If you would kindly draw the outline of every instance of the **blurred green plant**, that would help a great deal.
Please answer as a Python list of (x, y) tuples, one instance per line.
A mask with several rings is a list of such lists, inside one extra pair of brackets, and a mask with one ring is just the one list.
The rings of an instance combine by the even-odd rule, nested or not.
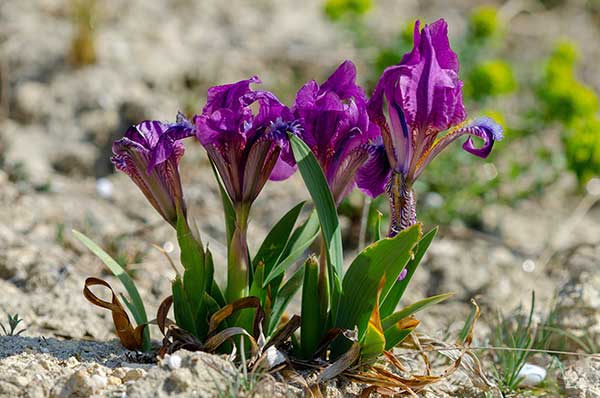
[(557, 121), (566, 125), (581, 117), (587, 117), (598, 112), (599, 108), (598, 97), (594, 91), (579, 81), (576, 75), (576, 69), (579, 57), (577, 48), (575, 44), (567, 41), (560, 41), (555, 47), (546, 64), (543, 77), (537, 88), (536, 93), (542, 107), (543, 117), (548, 121)]
[(577, 177), (581, 187), (585, 186), (589, 180), (600, 175), (600, 118), (594, 115), (586, 118), (582, 118), (575, 120), (567, 127), (563, 138), (567, 163), (569, 169), (573, 171)]
[(5, 336), (17, 336), (24, 332), (27, 328), (23, 328), (17, 332), (18, 325), (24, 320), (20, 318), (18, 314), (13, 315), (7, 314), (7, 326), (0, 322), (0, 327)]
[(600, 174), (600, 119), (598, 115), (600, 108), (598, 96), (593, 90), (578, 80), (576, 73), (579, 57), (577, 46), (572, 42), (560, 41), (556, 45), (545, 65), (544, 75), (537, 88), (536, 93), (541, 106), (541, 118), (548, 123), (557, 122), (563, 127), (561, 137), (565, 150), (566, 166), (575, 174), (581, 188), (591, 179)]
[(476, 101), (480, 101), (491, 98), (512, 93), (519, 88), (511, 66), (503, 60), (496, 59), (483, 62), (475, 66), (469, 73), (465, 86), (465, 94), (469, 97)]
[(326, 0), (324, 6), (325, 15), (332, 21), (339, 21), (345, 19), (353, 19), (365, 15), (372, 7), (372, 0)]
[(514, 393), (523, 381), (520, 371), (531, 356), (535, 345), (545, 345), (552, 335), (550, 331), (538, 335), (538, 331), (543, 329), (547, 318), (538, 325), (534, 324), (535, 295), (532, 291), (530, 309), (527, 314), (521, 304), (509, 317), (499, 313), (495, 321), (491, 343), (495, 347), (509, 348), (494, 351), (492, 357), (494, 365), (492, 369), (496, 382), (504, 394)]
[(468, 20), (468, 34), (470, 38), (480, 41), (489, 40), (501, 34), (503, 27), (498, 15), (498, 11), (496, 7), (490, 6), (481, 6), (475, 8), (471, 13)]

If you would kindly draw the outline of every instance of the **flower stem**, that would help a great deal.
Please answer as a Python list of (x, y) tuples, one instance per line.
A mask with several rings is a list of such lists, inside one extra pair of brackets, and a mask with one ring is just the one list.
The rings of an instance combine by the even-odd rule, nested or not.
[(412, 188), (412, 184), (408, 183), (401, 173), (393, 172), (391, 180), (387, 187), (387, 191), (390, 203), (390, 225), (388, 233), (388, 237), (396, 236), (400, 232), (416, 223), (416, 202), (414, 192)]
[(250, 206), (246, 205), (241, 205), (236, 208), (236, 225), (232, 237), (228, 253), (228, 268), (227, 279), (226, 298), (229, 304), (248, 295), (248, 286), (250, 261), (248, 251), (247, 238), (248, 218)]

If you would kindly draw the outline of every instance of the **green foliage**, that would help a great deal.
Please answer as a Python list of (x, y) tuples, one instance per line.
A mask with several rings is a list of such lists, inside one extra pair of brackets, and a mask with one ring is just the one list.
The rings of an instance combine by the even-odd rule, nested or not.
[(566, 130), (563, 139), (568, 167), (575, 173), (579, 181), (582, 186), (588, 182), (593, 177), (600, 176), (600, 118), (597, 116), (592, 116), (588, 118), (582, 118), (574, 121)]
[[(375, 306), (379, 304), (378, 299), (384, 300), (396, 282), (398, 277), (410, 258), (414, 247), (420, 237), (422, 227), (418, 224), (403, 231), (393, 238), (382, 239), (366, 248), (354, 259), (343, 279), (343, 287), (338, 310), (334, 317), (334, 326), (346, 329), (358, 328), (358, 340), (365, 345), (364, 337), (368, 330), (369, 322)], [(332, 349), (335, 356), (341, 355), (348, 347), (347, 342), (338, 338)]]
[(577, 177), (581, 187), (590, 179), (600, 173), (600, 119), (597, 114), (600, 109), (600, 102), (596, 93), (590, 88), (579, 81), (576, 75), (577, 62), (579, 57), (577, 47), (572, 43), (563, 40), (557, 44), (546, 64), (544, 76), (537, 89), (537, 95), (542, 105), (543, 117), (550, 121), (556, 121), (563, 125), (562, 139), (565, 149), (565, 154), (567, 166)]
[(538, 322), (534, 321), (535, 305), (535, 293), (532, 292), (529, 312), (525, 311), (521, 304), (510, 316), (505, 316), (499, 313), (496, 318), (493, 327), (493, 333), (490, 344), (501, 349), (493, 351), (492, 359), (494, 364), (493, 374), (499, 387), (505, 395), (515, 392), (520, 386), (522, 379), (519, 375), (520, 370), (533, 354), (532, 349), (539, 350), (547, 350), (550, 343), (558, 329), (555, 324), (556, 314), (554, 305)]
[(486, 98), (498, 96), (513, 93), (517, 88), (517, 82), (512, 69), (510, 65), (504, 61), (500, 60), (489, 60), (475, 66), (470, 72), (465, 89), (468, 95), (477, 101), (480, 101)]
[(327, 250), (327, 260), (329, 276), (336, 289), (330, 290), (333, 295), (338, 288), (342, 272), (343, 258), (343, 253), (340, 224), (334, 200), (320, 166), (309, 147), (300, 139), (296, 136), (290, 134), (290, 141), (298, 167), (307, 188), (313, 200), (319, 219), (324, 240)]
[(470, 38), (481, 41), (490, 39), (500, 34), (502, 25), (499, 19), (498, 12), (496, 8), (492, 6), (481, 6), (474, 9), (469, 17), (468, 26), (468, 33)]
[(413, 255), (408, 262), (406, 266), (407, 272), (405, 277), (401, 281), (397, 281), (392, 287), (385, 298), (381, 301), (380, 305), (381, 317), (384, 318), (391, 314), (399, 304), (402, 297), (407, 288), (410, 281), (426, 252), (436, 235), (438, 229), (434, 228), (422, 237), (415, 246), (413, 251)]
[(312, 358), (323, 336), (325, 324), (322, 318), (322, 310), (319, 295), (319, 268), (317, 259), (313, 257), (309, 257), (305, 264), (304, 280), (302, 290), (301, 321), (301, 336), (299, 353), (302, 358), (308, 359)]
[(546, 64), (543, 78), (537, 90), (537, 95), (543, 107), (544, 116), (547, 120), (560, 122), (564, 124), (568, 124), (581, 117), (587, 117), (598, 112), (599, 108), (598, 96), (593, 91), (578, 80), (576, 73), (578, 55), (576, 46), (572, 43), (559, 41)]
[(0, 327), (5, 336), (17, 336), (24, 332), (27, 328), (23, 328), (17, 332), (18, 325), (24, 320), (20, 318), (18, 314), (13, 315), (7, 314), (7, 326), (0, 322)]
[(372, 7), (372, 0), (326, 0), (324, 6), (324, 12), (329, 19), (333, 21), (338, 21), (344, 19), (360, 17), (368, 12)]

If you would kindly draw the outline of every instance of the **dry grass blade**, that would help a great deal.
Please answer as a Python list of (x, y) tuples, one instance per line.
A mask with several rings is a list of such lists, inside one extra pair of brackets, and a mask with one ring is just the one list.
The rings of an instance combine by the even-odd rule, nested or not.
[(325, 368), (319, 375), (317, 379), (317, 385), (323, 382), (331, 379), (339, 375), (348, 369), (352, 365), (357, 361), (360, 355), (361, 348), (359, 343), (355, 341), (347, 352), (342, 355), (333, 363)]
[(390, 363), (398, 369), (403, 372), (408, 372), (408, 371), (402, 364), (393, 354), (392, 352), (388, 351), (384, 351), (384, 354)]
[(169, 255), (168, 252), (161, 247), (155, 244), (152, 244), (152, 246), (162, 253), (163, 253), (170, 265), (175, 272), (177, 276), (181, 278), (182, 276), (177, 267)]
[(290, 369), (284, 369), (281, 373), (285, 379), (298, 384), (302, 386), (306, 392), (308, 397), (315, 398), (322, 396), (322, 395), (319, 389), (318, 394), (316, 397), (311, 387), (303, 376), (296, 372)]
[(209, 322), (209, 327), (208, 334), (209, 336), (215, 332), (222, 321), (229, 317), (235, 312), (243, 309), (252, 308), (256, 308), (256, 314), (254, 320), (254, 336), (260, 336), (260, 323), (264, 317), (264, 312), (260, 304), (260, 301), (257, 297), (251, 296), (237, 300), (234, 302), (227, 305), (212, 315)]
[(418, 350), (421, 356), (426, 367), (427, 375), (431, 376), (432, 372), (431, 367), (431, 363), (427, 355), (424, 351), (422, 346), (416, 333), (411, 333), (410, 336), (415, 346)]
[(256, 341), (253, 336), (249, 334), (246, 330), (240, 327), (231, 327), (221, 331), (213, 336), (207, 339), (202, 349), (207, 352), (213, 352), (217, 349), (226, 341), (236, 336), (246, 336), (250, 342), (251, 346), (251, 352), (253, 357), (257, 357), (259, 350)]
[[(100, 278), (90, 277), (85, 280), (83, 292), (84, 297), (91, 303), (97, 306), (107, 309), (111, 311), (116, 332), (121, 342), (125, 348), (132, 350), (139, 350), (142, 346), (143, 336), (143, 332), (146, 325), (139, 325), (134, 329), (128, 315), (122, 305), (117, 296), (109, 284)], [(105, 301), (97, 297), (89, 288), (91, 286), (103, 286), (109, 289), (112, 295), (111, 302)]]

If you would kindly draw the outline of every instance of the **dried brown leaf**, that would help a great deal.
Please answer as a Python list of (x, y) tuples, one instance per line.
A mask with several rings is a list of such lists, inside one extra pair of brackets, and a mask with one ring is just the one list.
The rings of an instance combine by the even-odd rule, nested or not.
[(257, 355), (259, 350), (256, 341), (253, 336), (249, 334), (246, 330), (240, 327), (230, 327), (219, 332), (211, 337), (207, 339), (202, 349), (207, 352), (213, 352), (217, 349), (226, 341), (236, 336), (246, 336), (250, 342), (251, 346), (251, 352), (253, 357)]
[(325, 368), (319, 375), (317, 381), (317, 385), (323, 382), (331, 379), (339, 375), (345, 371), (357, 361), (360, 355), (361, 348), (359, 342), (353, 342), (351, 346), (347, 352), (342, 355), (333, 363)]
[[(90, 277), (85, 280), (83, 292), (84, 297), (91, 303), (97, 306), (107, 309), (111, 311), (116, 333), (124, 347), (131, 350), (139, 350), (142, 346), (143, 334), (144, 328), (148, 325), (139, 325), (134, 329), (128, 315), (122, 305), (117, 296), (109, 284), (100, 278)], [(103, 286), (109, 289), (112, 295), (111, 302), (105, 301), (97, 297), (89, 288), (92, 286)]]
[(258, 337), (260, 334), (260, 324), (264, 318), (264, 312), (261, 307), (259, 298), (253, 296), (249, 296), (235, 301), (227, 305), (212, 315), (209, 322), (209, 327), (208, 334), (209, 336), (215, 332), (222, 321), (229, 317), (235, 312), (243, 309), (252, 308), (256, 308), (256, 312), (254, 320), (254, 336)]

